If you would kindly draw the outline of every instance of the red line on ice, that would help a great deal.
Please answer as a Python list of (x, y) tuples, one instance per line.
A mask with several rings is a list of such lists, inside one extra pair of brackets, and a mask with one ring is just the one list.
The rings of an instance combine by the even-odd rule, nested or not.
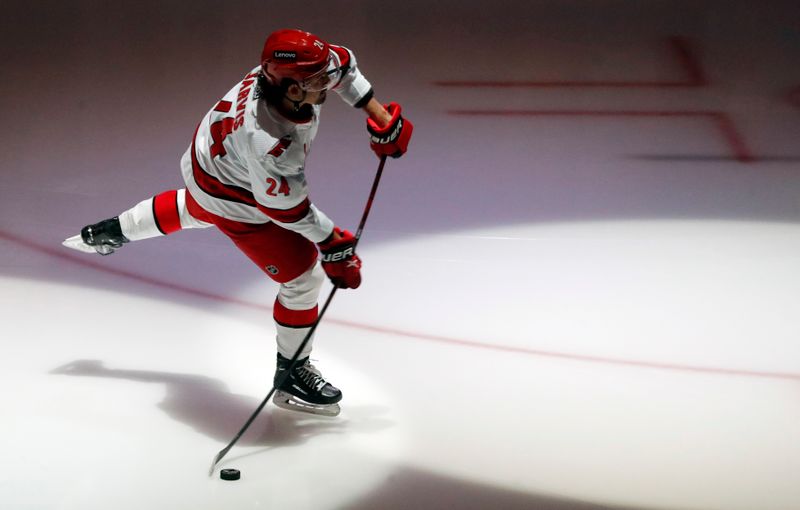
[(475, 88), (691, 88), (708, 86), (709, 82), (706, 74), (689, 41), (685, 38), (676, 36), (666, 39), (686, 77), (678, 80), (550, 80), (543, 81), (527, 80), (442, 80), (433, 82), (435, 86), (448, 87)]
[[(450, 345), (551, 358), (594, 363), (696, 373), (777, 379), (784, 380), (800, 381), (800, 373), (775, 372), (717, 367), (685, 365), (616, 358), (552, 351), (539, 350), (522, 347), (499, 345), (383, 327), (336, 319), (326, 318), (326, 322), (378, 333)], [(157, 287), (215, 301), (235, 304), (258, 310), (272, 311), (272, 307), (168, 282), (129, 271), (108, 267), (94, 260), (92, 255), (74, 255), (65, 248), (57, 248), (39, 244), (12, 233), (0, 230), (0, 239), (48, 256), (67, 261), (102, 272), (144, 283)]]
[(746, 163), (755, 162), (757, 159), (747, 145), (742, 135), (729, 115), (725, 112), (713, 111), (680, 111), (676, 110), (652, 111), (598, 110), (532, 110), (519, 109), (515, 110), (451, 110), (446, 113), (453, 115), (472, 116), (536, 117), (544, 117), (548, 116), (561, 117), (656, 118), (703, 118), (712, 120), (715, 126), (721, 134), (734, 159)]
[(686, 38), (676, 36), (669, 38), (670, 44), (687, 77), (686, 86), (692, 87), (700, 87), (709, 85), (709, 81), (701, 63), (695, 54), (691, 44)]

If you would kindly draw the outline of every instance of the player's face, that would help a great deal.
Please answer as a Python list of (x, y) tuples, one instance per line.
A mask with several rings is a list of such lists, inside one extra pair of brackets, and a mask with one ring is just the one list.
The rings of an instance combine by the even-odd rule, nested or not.
[(338, 84), (342, 77), (343, 72), (343, 68), (339, 67), (339, 61), (332, 51), (329, 53), (326, 65), (321, 69), (315, 73), (306, 77), (300, 85), (305, 90), (310, 92), (323, 91), (329, 90)]
[(321, 72), (316, 75), (309, 78), (303, 82), (303, 88), (308, 91), (324, 91), (329, 89), (333, 84), (331, 76), (328, 72)]
[(293, 84), (288, 89), (286, 93), (287, 98), (292, 101), (298, 101), (302, 104), (308, 104), (319, 105), (325, 102), (327, 92), (326, 90), (316, 91), (310, 91), (301, 89), (297, 84)]

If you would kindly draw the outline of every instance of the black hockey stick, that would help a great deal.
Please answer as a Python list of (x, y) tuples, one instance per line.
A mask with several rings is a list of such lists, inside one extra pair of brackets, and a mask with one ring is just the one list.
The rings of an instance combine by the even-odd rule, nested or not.
[[(238, 441), (257, 417), (273, 395), (278, 387), (282, 386), (297, 363), (300, 355), (314, 333), (339, 287), (334, 286), (327, 298), (320, 312), (316, 321), (308, 332), (293, 356), (290, 361), (288, 368), (249, 418), (241, 429), (225, 448), (219, 451), (213, 460), (211, 467), (209, 471), (209, 476), (212, 476), (217, 465), (228, 452)], [(381, 158), (366, 205), (355, 236), (354, 248), (358, 243), (362, 233), (373, 203), (386, 161), (386, 157), (384, 154)]]

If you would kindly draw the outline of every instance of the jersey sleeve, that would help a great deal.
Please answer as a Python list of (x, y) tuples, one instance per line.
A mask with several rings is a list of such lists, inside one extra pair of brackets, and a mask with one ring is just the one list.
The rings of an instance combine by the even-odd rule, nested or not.
[(308, 194), (308, 188), (303, 169), (283, 163), (292, 158), (292, 152), (298, 150), (302, 151), (303, 147), (294, 147), (289, 139), (282, 139), (277, 141), (264, 157), (251, 156), (249, 165), (252, 190), (257, 203), (257, 208), (280, 226), (298, 233), (315, 243), (321, 242), (330, 235), (334, 227), (333, 221), (311, 203)]
[(371, 84), (358, 69), (356, 59), (354, 55), (349, 49), (339, 46), (331, 45), (331, 49), (336, 55), (345, 71), (341, 79), (334, 89), (339, 95), (348, 105), (360, 108), (366, 105), (373, 96), (373, 90)]

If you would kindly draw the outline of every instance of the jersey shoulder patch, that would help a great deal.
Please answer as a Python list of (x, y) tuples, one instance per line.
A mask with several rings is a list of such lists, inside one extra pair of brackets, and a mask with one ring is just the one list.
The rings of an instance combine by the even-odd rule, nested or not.
[(349, 68), (351, 63), (351, 56), (350, 52), (346, 48), (339, 46), (334, 45), (330, 45), (332, 52), (333, 50), (340, 62), (340, 67)]

